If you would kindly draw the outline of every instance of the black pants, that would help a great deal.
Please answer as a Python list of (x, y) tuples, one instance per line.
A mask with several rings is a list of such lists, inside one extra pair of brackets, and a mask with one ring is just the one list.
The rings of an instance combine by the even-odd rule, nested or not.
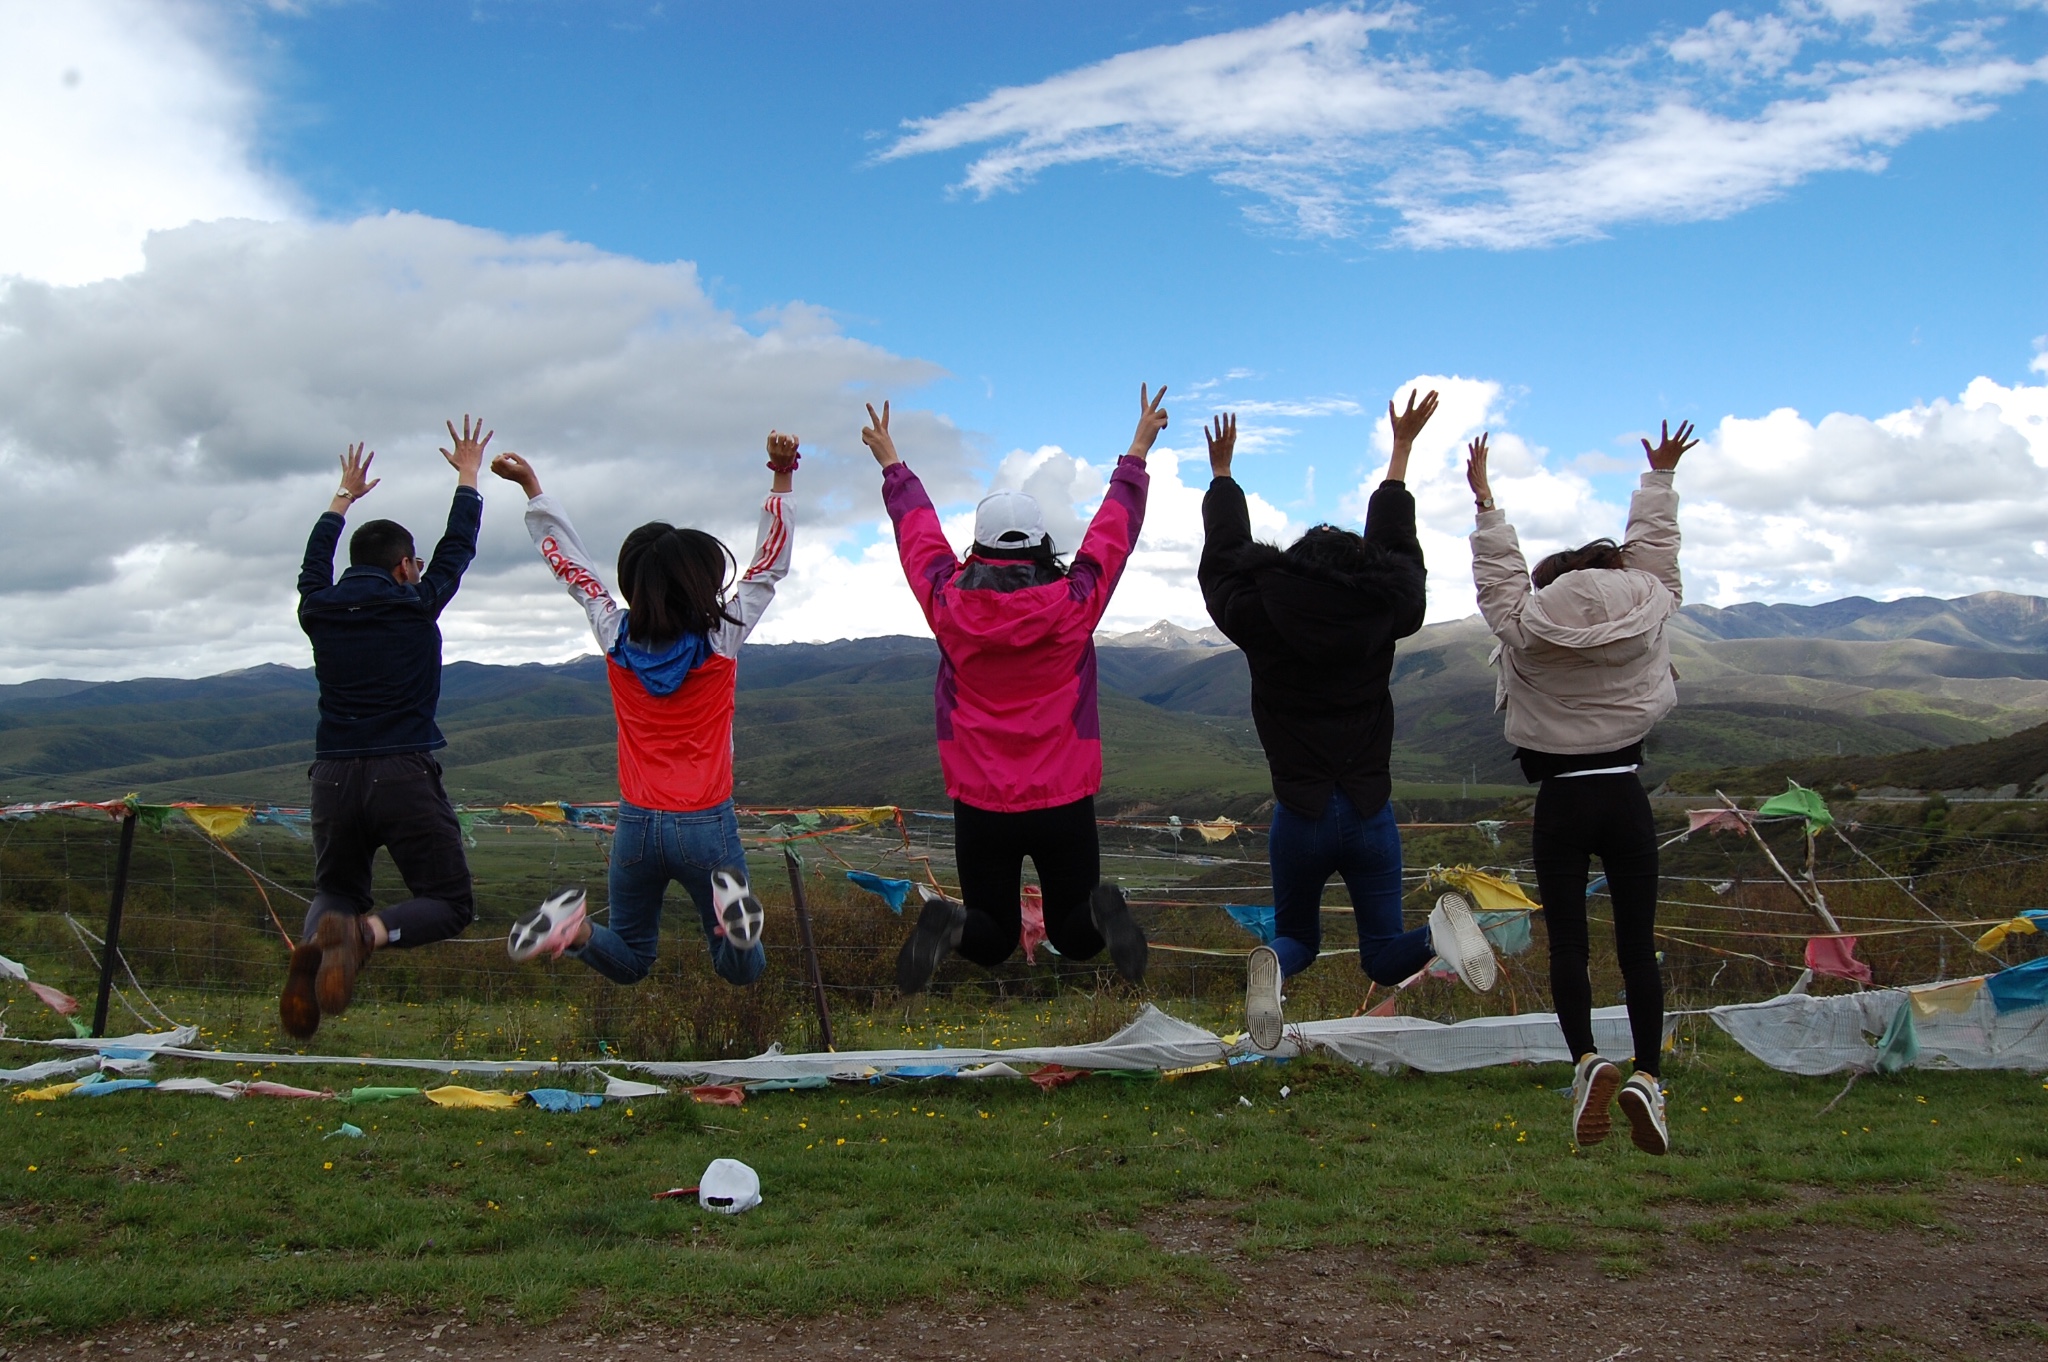
[(991, 812), (954, 800), (956, 853), (967, 919), (958, 953), (986, 969), (1002, 964), (1019, 948), (1022, 930), (1021, 883), (1023, 858), (1030, 856), (1039, 875), (1047, 940), (1064, 957), (1087, 960), (1103, 950), (1104, 940), (1093, 924), (1088, 899), (1100, 879), (1100, 855), (1093, 796), (1052, 808), (1014, 813)]
[(426, 752), (390, 756), (320, 760), (310, 767), (315, 893), (303, 927), (308, 940), (319, 918), (332, 912), (360, 916), (373, 911), (372, 863), (380, 845), (388, 854), (414, 897), (379, 911), (392, 946), (412, 947), (448, 939), (461, 933), (474, 919), (474, 898), (459, 824), (443, 786), (441, 765)]
[(1636, 774), (1546, 778), (1540, 786), (1534, 813), (1533, 858), (1549, 941), (1551, 984), (1556, 1011), (1574, 1060), (1594, 1050), (1586, 894), (1591, 856), (1601, 857), (1613, 910), (1615, 937), (1638, 1070), (1658, 1075), (1663, 1035), (1663, 988), (1654, 941), (1659, 856), (1649, 801)]

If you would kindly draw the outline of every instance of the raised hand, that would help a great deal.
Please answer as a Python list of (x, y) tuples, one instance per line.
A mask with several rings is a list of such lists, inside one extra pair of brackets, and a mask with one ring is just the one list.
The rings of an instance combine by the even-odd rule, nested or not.
[(772, 490), (778, 493), (786, 493), (792, 490), (794, 472), (800, 461), (797, 436), (786, 435), (771, 429), (767, 438), (768, 466), (773, 475)]
[(1483, 511), (1492, 509), (1493, 503), (1488, 477), (1488, 433), (1484, 432), (1468, 445), (1467, 479), (1479, 509)]
[(522, 455), (508, 451), (495, 456), (489, 465), (492, 472), (501, 478), (519, 485), (525, 493), (529, 500), (541, 494), (541, 486), (535, 469)]
[(1415, 390), (1410, 390), (1405, 411), (1397, 411), (1395, 402), (1390, 399), (1388, 410), (1393, 442), (1396, 448), (1410, 446), (1438, 408), (1439, 393), (1432, 389), (1418, 403)]
[(1691, 438), (1693, 427), (1689, 421), (1683, 422), (1676, 433), (1671, 432), (1667, 421), (1660, 423), (1660, 443), (1654, 450), (1647, 439), (1641, 440), (1652, 469), (1656, 471), (1668, 471), (1676, 468), (1683, 454), (1700, 442)]
[(340, 483), (330, 505), (330, 511), (345, 515), (352, 504), (368, 494), (382, 479), (369, 477), (370, 468), (375, 456), (373, 451), (366, 454), (363, 442), (349, 445), (346, 453), (341, 458), (341, 474)]
[(870, 424), (862, 429), (861, 438), (873, 454), (878, 464), (885, 469), (901, 462), (889, 430), (890, 404), (886, 399), (881, 414), (877, 414), (871, 403), (866, 404)]
[(1213, 477), (1230, 477), (1234, 447), (1237, 431), (1235, 413), (1224, 413), (1215, 417), (1210, 427), (1203, 428)]
[(465, 414), (463, 426), (459, 435), (451, 420), (446, 424), (455, 447), (453, 451), (446, 448), (439, 449), (442, 455), (457, 472), (459, 485), (475, 487), (483, 461), (484, 449), (495, 432), (484, 432), (482, 420), (477, 420), (472, 427), (472, 419)]
[(1163, 384), (1156, 394), (1151, 394), (1146, 386), (1141, 383), (1141, 414), (1127, 454), (1144, 461), (1157, 437), (1168, 425), (1168, 414), (1163, 407), (1163, 399), (1167, 389)]

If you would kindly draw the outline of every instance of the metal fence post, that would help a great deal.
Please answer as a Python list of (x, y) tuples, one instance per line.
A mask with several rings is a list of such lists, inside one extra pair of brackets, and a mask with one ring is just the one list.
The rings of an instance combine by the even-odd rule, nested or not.
[(96, 1006), (91, 1034), (95, 1038), (104, 1037), (114, 970), (118, 954), (118, 943), (137, 821), (137, 811), (131, 807), (124, 819), (109, 904)]

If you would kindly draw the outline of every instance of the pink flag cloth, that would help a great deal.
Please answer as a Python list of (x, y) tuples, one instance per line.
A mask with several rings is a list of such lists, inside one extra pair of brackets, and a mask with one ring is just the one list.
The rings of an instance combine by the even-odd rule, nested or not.
[(1389, 1017), (1397, 1015), (1396, 1010), (1400, 994), (1397, 992), (1390, 995), (1383, 1001), (1367, 1011), (1364, 1015), (1372, 1017)]
[(1722, 808), (1720, 809), (1687, 810), (1688, 834), (1704, 829), (1740, 833), (1747, 830), (1754, 816), (1749, 811)]
[(298, 1099), (330, 1099), (335, 1095), (330, 1091), (316, 1091), (263, 1080), (248, 1082), (243, 1089), (245, 1095)]
[(1036, 884), (1023, 887), (1021, 904), (1022, 918), (1021, 944), (1029, 964), (1035, 964), (1035, 947), (1047, 939), (1044, 922), (1042, 890)]
[(24, 980), (25, 985), (45, 1004), (61, 1015), (70, 1016), (78, 1012), (79, 1004), (74, 998), (54, 988), (32, 981)]
[(1873, 973), (1868, 964), (1856, 958), (1854, 953), (1858, 938), (1854, 936), (1823, 936), (1809, 939), (1805, 951), (1805, 965), (1817, 975), (1849, 979), (1864, 984), (1872, 983)]

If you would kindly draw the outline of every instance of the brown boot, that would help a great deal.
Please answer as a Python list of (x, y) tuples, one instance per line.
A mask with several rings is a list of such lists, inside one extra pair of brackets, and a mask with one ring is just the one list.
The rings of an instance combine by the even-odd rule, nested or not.
[(314, 938), (321, 951), (316, 988), (318, 1006), (324, 1015), (342, 1015), (350, 1005), (358, 972), (367, 961), (371, 948), (365, 936), (361, 919), (345, 914), (328, 914), (317, 924)]
[(308, 1039), (318, 1030), (322, 1010), (317, 999), (315, 979), (322, 961), (322, 949), (315, 941), (309, 940), (292, 949), (286, 980), (280, 998), (280, 1023), (286, 1034), (296, 1039)]

